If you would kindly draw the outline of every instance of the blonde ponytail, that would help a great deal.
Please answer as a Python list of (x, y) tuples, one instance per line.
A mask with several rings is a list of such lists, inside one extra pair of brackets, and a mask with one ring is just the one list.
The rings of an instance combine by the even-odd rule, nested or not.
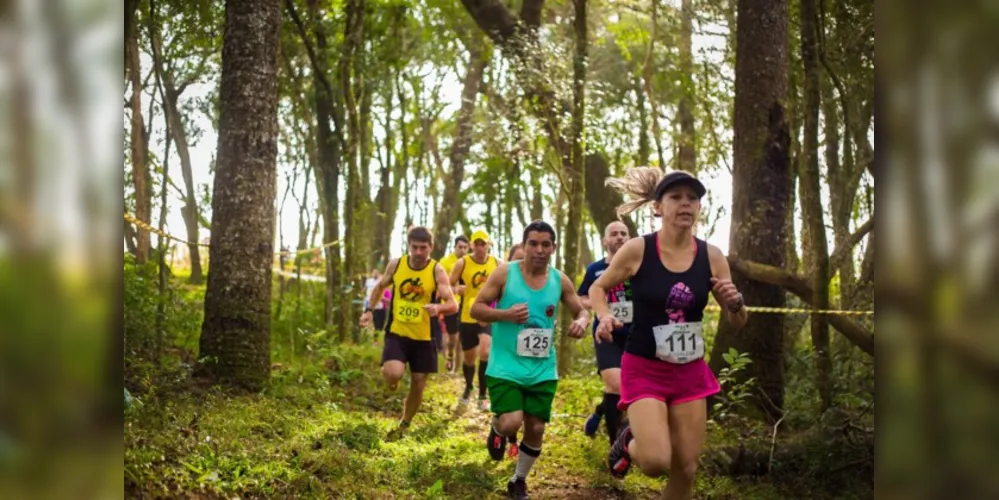
[(663, 176), (663, 172), (659, 168), (649, 167), (636, 167), (626, 170), (622, 177), (610, 177), (605, 180), (605, 185), (613, 188), (623, 194), (633, 198), (618, 206), (615, 210), (619, 218), (630, 214), (645, 205), (655, 201), (656, 188)]

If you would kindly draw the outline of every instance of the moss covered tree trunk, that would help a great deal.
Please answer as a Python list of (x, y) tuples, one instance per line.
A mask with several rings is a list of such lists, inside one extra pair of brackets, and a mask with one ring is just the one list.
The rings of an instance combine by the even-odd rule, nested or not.
[[(344, 234), (345, 250), (344, 272), (345, 284), (353, 285), (353, 291), (362, 289), (363, 258), (362, 250), (365, 246), (360, 224), (365, 218), (368, 197), (366, 193), (362, 193), (362, 177), (360, 173), (359, 158), (362, 129), (355, 92), (362, 87), (358, 82), (363, 82), (355, 59), (359, 50), (363, 47), (364, 0), (349, 0), (346, 4), (346, 20), (343, 45), (339, 65), (339, 76), (347, 118), (346, 131), (340, 130), (340, 136), (347, 134), (346, 149), (347, 181), (346, 198), (344, 208), (344, 218), (346, 225)], [(346, 341), (348, 331), (354, 330), (352, 299), (354, 295), (343, 290), (336, 290), (340, 297), (340, 310), (337, 316), (337, 328), (340, 342)]]
[[(806, 250), (807, 267), (814, 296), (812, 302), (817, 309), (829, 309), (828, 283), (829, 273), (829, 259), (820, 189), (821, 184), (818, 157), (818, 135), (820, 100), (820, 87), (816, 27), (817, 11), (816, 0), (801, 0), (800, 11), (801, 45), (804, 74), (804, 99), (803, 142), (801, 152), (800, 174), (801, 186), (800, 190), (804, 225), (809, 238)], [(810, 317), (810, 332), (816, 355), (817, 384), (823, 410), (832, 407), (833, 390), (831, 354), (829, 350), (829, 326), (824, 316), (816, 314)]]
[[(585, 87), (587, 75), (587, 0), (573, 0), (575, 18), (573, 22), (575, 47), (573, 81), (573, 110), (571, 120), (572, 145), (570, 167), (567, 171), (569, 204), (563, 243), (565, 260), (564, 271), (570, 279), (574, 281), (579, 267), (580, 245), (584, 224), (583, 209), (585, 189), (585, 166), (584, 147)], [(564, 334), (560, 339), (558, 370), (563, 376), (570, 368), (573, 356), (574, 340)], [(568, 324), (572, 319), (567, 308), (563, 312), (563, 332), (567, 331)]]
[(213, 189), (211, 246), (213, 257), (209, 270), (199, 355), (207, 361), (203, 366), (207, 375), (224, 384), (260, 390), (269, 378), (270, 355), (271, 284), (275, 214), (276, 180), (278, 80), (277, 73), (280, 14), (279, 0), (259, 0), (242, 2), (227, 2), (223, 44), (217, 165)]
[[(147, 155), (146, 136), (141, 107), (142, 80), (139, 50), (139, 27), (136, 19), (140, 1), (134, 0), (126, 2), (126, 13), (128, 30), (125, 47), (126, 59), (125, 69), (131, 86), (130, 105), (130, 145), (132, 178), (135, 195), (135, 217), (141, 221), (151, 225), (151, 212), (152, 182), (147, 163)], [(136, 262), (142, 264), (148, 260), (151, 246), (150, 232), (142, 227), (136, 227)]]
[[(733, 203), (730, 251), (733, 255), (778, 267), (785, 265), (785, 228), (789, 191), (789, 134), (785, 106), (787, 86), (788, 9), (786, 0), (738, 0), (738, 17), (734, 119)], [(784, 316), (774, 314), (751, 314), (747, 325), (737, 333), (722, 319), (711, 355), (711, 367), (717, 373), (724, 365), (722, 354), (732, 347), (750, 354), (753, 361), (747, 375), (755, 377), (762, 391), (758, 403), (771, 419), (779, 418), (783, 411), (784, 373), (782, 340), (784, 328)], [(781, 307), (785, 305), (784, 291), (778, 286), (755, 282), (734, 271), (734, 282), (751, 305)]]

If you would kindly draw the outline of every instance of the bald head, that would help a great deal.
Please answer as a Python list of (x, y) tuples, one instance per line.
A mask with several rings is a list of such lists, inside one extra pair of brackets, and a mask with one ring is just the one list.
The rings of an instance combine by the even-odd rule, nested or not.
[(604, 231), (604, 235), (602, 239), (603, 246), (608, 251), (608, 257), (612, 257), (630, 238), (630, 234), (626, 225), (622, 222), (618, 221), (614, 221), (607, 225)]
[(620, 231), (627, 235), (628, 233), (628, 228), (623, 222), (619, 221), (613, 221), (606, 226), (604, 230), (604, 237), (608, 237), (615, 231)]

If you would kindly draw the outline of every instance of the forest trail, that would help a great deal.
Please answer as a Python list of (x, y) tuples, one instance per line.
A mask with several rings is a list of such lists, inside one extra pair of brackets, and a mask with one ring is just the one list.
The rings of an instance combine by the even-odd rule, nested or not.
[[(176, 392), (163, 388), (161, 401), (145, 401), (126, 417), (126, 494), (131, 497), (184, 497), (413, 498), (502, 498), (516, 462), (511, 458), (493, 462), (484, 449), (490, 413), (479, 411), (474, 400), (462, 409), (457, 401), (464, 382), (459, 374), (437, 374), (430, 378), (422, 407), (408, 431), (397, 440), (392, 435), (401, 413), (409, 377), (394, 394), (387, 392), (378, 371), (379, 345), (371, 343), (361, 346), (346, 346), (322, 353), (324, 361), (311, 360), (292, 367), (275, 363), (270, 388), (260, 394), (232, 397), (214, 389), (190, 390), (179, 379)], [(601, 392), (599, 380), (585, 365), (561, 381), (541, 457), (527, 480), (533, 499), (657, 498), (664, 482), (633, 473), (623, 481), (613, 480), (606, 471), (607, 440), (602, 427), (596, 438), (587, 438), (582, 431), (583, 422)], [(712, 494), (697, 498), (746, 498), (750, 490), (728, 478), (699, 478)], [(755, 485), (761, 492), (753, 498), (779, 498), (772, 485)]]

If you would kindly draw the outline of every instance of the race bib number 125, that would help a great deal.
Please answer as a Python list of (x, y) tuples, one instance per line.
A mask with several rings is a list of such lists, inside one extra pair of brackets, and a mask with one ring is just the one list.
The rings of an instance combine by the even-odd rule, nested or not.
[(553, 329), (525, 328), (518, 333), (517, 342), (517, 354), (521, 356), (539, 358), (548, 358), (550, 354), (552, 335)]

